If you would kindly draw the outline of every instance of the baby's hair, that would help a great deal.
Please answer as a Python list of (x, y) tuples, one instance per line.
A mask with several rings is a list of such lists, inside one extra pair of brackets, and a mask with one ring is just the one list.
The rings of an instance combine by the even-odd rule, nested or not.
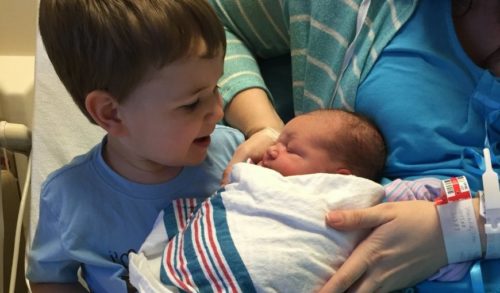
[[(151, 70), (161, 68), (175, 61), (198, 53), (204, 58), (212, 58), (225, 52), (226, 44), (223, 28), (218, 18), (206, 0), (40, 0), (39, 21), (40, 32), (45, 48), (57, 74), (75, 102), (91, 122), (95, 123), (84, 107), (87, 94), (95, 90), (103, 90), (109, 92), (118, 102), (122, 102), (140, 82), (144, 80)], [(198, 52), (199, 48), (205, 48), (203, 53)]]
[(385, 142), (381, 133), (377, 126), (368, 118), (358, 113), (348, 111), (339, 109), (325, 109), (311, 112), (310, 115), (320, 115), (328, 120), (325, 124), (332, 127), (336, 124), (338, 127), (335, 135), (325, 136), (324, 145), (328, 148), (333, 160), (341, 160), (348, 166), (354, 175), (370, 179), (376, 181), (380, 180), (384, 168), (386, 157), (386, 147)]

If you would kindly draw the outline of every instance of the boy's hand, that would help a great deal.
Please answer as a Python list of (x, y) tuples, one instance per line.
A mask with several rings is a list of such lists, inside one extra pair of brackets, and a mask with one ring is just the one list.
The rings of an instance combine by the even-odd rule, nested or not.
[(279, 134), (276, 130), (269, 128), (264, 128), (254, 134), (250, 137), (244, 142), (238, 146), (233, 156), (228, 165), (224, 171), (222, 180), (221, 181), (221, 186), (229, 183), (232, 166), (237, 163), (246, 161), (249, 159), (254, 162), (260, 162), (267, 148), (273, 144), (276, 140)]
[(374, 229), (369, 236), (358, 245), (347, 260), (321, 290), (320, 292), (342, 292), (346, 291), (361, 292), (385, 292), (413, 285), (427, 278), (447, 264), (447, 258), (437, 212), (432, 202), (416, 200), (418, 201), (411, 201), (384, 203), (370, 208), (347, 211), (332, 211), (327, 214), (326, 223), (337, 230)]

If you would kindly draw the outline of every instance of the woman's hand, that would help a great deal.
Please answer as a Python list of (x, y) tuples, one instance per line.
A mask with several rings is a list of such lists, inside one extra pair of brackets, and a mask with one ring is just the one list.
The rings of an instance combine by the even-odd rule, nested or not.
[(253, 162), (257, 163), (262, 160), (263, 155), (267, 148), (273, 144), (276, 140), (279, 134), (279, 132), (271, 128), (264, 128), (254, 134), (244, 142), (236, 149), (234, 154), (228, 165), (224, 171), (222, 180), (221, 181), (221, 186), (229, 183), (229, 178), (232, 168), (235, 163), (246, 161), (249, 159)]
[(413, 285), (429, 277), (447, 264), (447, 258), (438, 216), (436, 208), (431, 201), (411, 201), (384, 203), (370, 208), (348, 211), (332, 211), (327, 214), (326, 223), (337, 230), (350, 230), (366, 228), (374, 229), (369, 236), (358, 245), (347, 260), (327, 283), (320, 292), (342, 292), (346, 291), (361, 292), (385, 292)]

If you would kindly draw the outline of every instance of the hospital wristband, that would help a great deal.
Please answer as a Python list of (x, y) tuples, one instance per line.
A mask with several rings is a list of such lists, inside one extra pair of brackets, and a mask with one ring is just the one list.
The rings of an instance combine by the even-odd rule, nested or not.
[(477, 224), (474, 208), (467, 182), (464, 176), (441, 181), (443, 184), (443, 195), (436, 200), (436, 207), (438, 212), (444, 240), (448, 261), (449, 264), (467, 261), (480, 258), (482, 253), (479, 231)]

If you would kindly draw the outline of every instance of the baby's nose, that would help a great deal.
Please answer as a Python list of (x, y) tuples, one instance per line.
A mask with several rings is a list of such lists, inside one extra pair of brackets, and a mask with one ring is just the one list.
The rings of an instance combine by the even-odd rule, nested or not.
[(273, 160), (277, 158), (278, 154), (278, 152), (276, 148), (271, 147), (270, 149), (269, 147), (267, 154), (268, 152), (268, 155), (269, 159)]
[(274, 160), (275, 159), (279, 156), (280, 150), (284, 148), (283, 147), (282, 144), (278, 143), (275, 144), (268, 148), (267, 152), (270, 159)]

